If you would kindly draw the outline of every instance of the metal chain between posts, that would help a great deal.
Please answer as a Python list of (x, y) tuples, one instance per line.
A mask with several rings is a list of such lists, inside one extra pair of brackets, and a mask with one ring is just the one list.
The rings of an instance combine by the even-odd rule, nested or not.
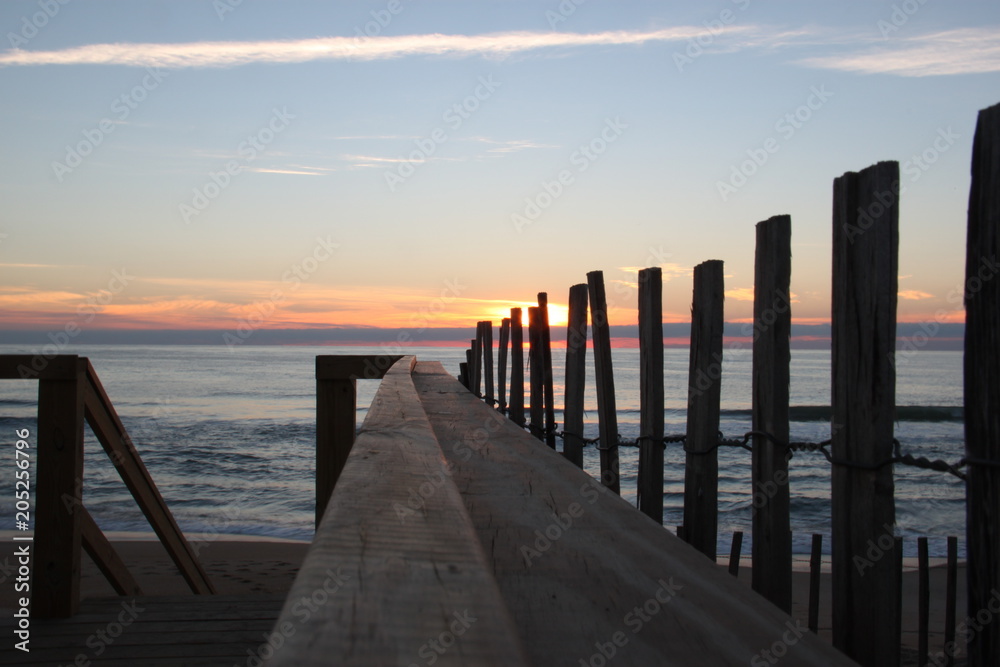
[[(777, 446), (788, 450), (790, 460), (794, 452), (822, 453), (830, 464), (866, 470), (878, 470), (887, 465), (904, 465), (921, 469), (948, 473), (964, 481), (968, 478), (960, 469), (969, 466), (1000, 467), (1000, 463), (993, 461), (967, 457), (953, 464), (943, 460), (934, 460), (902, 453), (901, 443), (897, 439), (893, 438), (893, 455), (875, 463), (862, 463), (833, 456), (827, 448), (833, 443), (830, 439), (818, 442), (795, 441), (787, 443), (780, 442), (772, 434), (762, 431), (748, 431), (742, 437), (726, 438), (720, 431), (717, 441), (711, 448), (701, 451), (690, 450), (686, 443), (687, 435), (672, 435), (663, 437), (661, 442), (664, 448), (670, 443), (683, 443), (685, 453), (700, 455), (711, 453), (721, 447), (737, 447), (753, 452), (751, 440), (755, 437), (764, 437)], [(624, 440), (619, 434), (617, 442), (609, 447), (602, 447), (598, 438), (585, 438), (576, 435), (583, 445), (594, 444), (600, 452), (620, 447), (640, 447), (643, 440), (651, 440), (651, 436), (640, 436), (633, 440)], [(534, 435), (552, 435), (565, 439), (567, 432), (536, 428), (527, 423), (525, 427)]]

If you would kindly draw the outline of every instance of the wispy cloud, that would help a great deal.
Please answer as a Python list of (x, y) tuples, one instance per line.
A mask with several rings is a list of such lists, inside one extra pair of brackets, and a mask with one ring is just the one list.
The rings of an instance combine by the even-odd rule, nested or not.
[(887, 74), (910, 77), (987, 73), (1000, 71), (1000, 26), (972, 27), (906, 37), (894, 38), (887, 44), (867, 47), (861, 52), (853, 51), (841, 54), (817, 56), (802, 59), (800, 63), (812, 67), (868, 74)]
[(898, 292), (899, 298), (906, 300), (921, 300), (935, 297), (934, 295), (920, 290), (903, 290)]
[(13, 49), (0, 53), (0, 66), (35, 65), (120, 65), (138, 67), (186, 68), (199, 67), (229, 67), (257, 63), (299, 63), (324, 60), (381, 60), (420, 55), (461, 57), (466, 56), (504, 57), (512, 54), (544, 49), (600, 46), (640, 45), (649, 42), (685, 41), (706, 31), (701, 26), (680, 26), (653, 31), (612, 31), (585, 34), (577, 33), (520, 31), (472, 35), (423, 34), (360, 39), (353, 37), (328, 37), (292, 40), (171, 43), (130, 43), (96, 44), (51, 51), (33, 51)]

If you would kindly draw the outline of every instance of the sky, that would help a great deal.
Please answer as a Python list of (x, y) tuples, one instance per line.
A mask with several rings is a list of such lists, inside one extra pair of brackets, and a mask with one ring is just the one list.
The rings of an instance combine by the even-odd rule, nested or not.
[(660, 265), (664, 276), (664, 320), (675, 324), (689, 321), (693, 266), (708, 259), (725, 260), (727, 322), (751, 320), (755, 223), (781, 213), (792, 215), (792, 318), (800, 326), (829, 322), (832, 179), (883, 160), (899, 160), (901, 169), (899, 319), (904, 322), (959, 322), (971, 146), (977, 111), (1000, 101), (1000, 7), (993, 1), (822, 2), (741, 0), (679, 3), (644, 0), (273, 2), (261, 0), (7, 0), (0, 4), (0, 192), (0, 343), (15, 330), (72, 336), (95, 330), (205, 330), (247, 338), (260, 330), (473, 329), (477, 320), (501, 318), (547, 291), (554, 325), (563, 324), (568, 288), (596, 269), (605, 272), (612, 327), (636, 324), (637, 270)]

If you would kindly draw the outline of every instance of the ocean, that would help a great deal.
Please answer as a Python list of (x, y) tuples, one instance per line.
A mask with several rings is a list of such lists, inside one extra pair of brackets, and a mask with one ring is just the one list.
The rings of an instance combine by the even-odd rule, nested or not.
[[(387, 350), (376, 347), (237, 346), (95, 346), (67, 348), (64, 352), (89, 357), (157, 485), (184, 532), (310, 540), (313, 528), (314, 496), (315, 400), (314, 359), (319, 354), (378, 354)], [(922, 351), (897, 360), (897, 405), (914, 406), (895, 427), (904, 452), (953, 462), (963, 457), (962, 390), (962, 352)], [(965, 483), (949, 474), (895, 466), (897, 530), (904, 538), (904, 556), (916, 555), (916, 536), (928, 536), (931, 556), (944, 557), (947, 535), (959, 536), (960, 554), (964, 556)], [(812, 532), (825, 534), (825, 552), (830, 553), (830, 466), (821, 454), (799, 453), (790, 462), (791, 515), (794, 551), (808, 554)], [(104, 531), (149, 532), (149, 526), (96, 440), (87, 428), (85, 446), (84, 502)], [(792, 440), (821, 441), (830, 437), (829, 419), (822, 407), (830, 405), (830, 351), (792, 350), (791, 379)], [(749, 553), (751, 526), (750, 454), (741, 448), (719, 449), (719, 553), (728, 553), (732, 531), (744, 530), (744, 553)], [(0, 514), (14, 522), (14, 430), (28, 428), (34, 444), (37, 382), (13, 380), (0, 383), (0, 431), (6, 444), (0, 478)], [(739, 437), (751, 429), (751, 351), (729, 349), (723, 359), (721, 432), (727, 437)], [(613, 355), (619, 430), (624, 440), (636, 439), (639, 431), (639, 350), (615, 348)], [(666, 434), (684, 433), (688, 349), (665, 349)], [(681, 445), (670, 444), (665, 451), (664, 524), (672, 528), (683, 521), (683, 452)], [(620, 448), (622, 496), (635, 505), (638, 448)], [(409, 348), (420, 360), (438, 360), (456, 376), (465, 350), (445, 347)], [(585, 437), (598, 436), (592, 356), (589, 350)], [(358, 424), (362, 422), (379, 381), (358, 381)], [(553, 350), (556, 403), (562, 405), (563, 349)], [(585, 469), (596, 477), (599, 470), (598, 452), (592, 445), (585, 450)], [(35, 353), (33, 348), (0, 344), (0, 354)]]

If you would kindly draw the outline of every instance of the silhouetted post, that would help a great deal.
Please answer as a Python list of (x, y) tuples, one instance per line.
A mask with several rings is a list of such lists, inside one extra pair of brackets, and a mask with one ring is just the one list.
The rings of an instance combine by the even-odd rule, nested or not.
[(753, 408), (753, 430), (771, 434), (777, 442), (762, 436), (754, 436), (752, 459), (753, 492), (752, 553), (752, 588), (787, 613), (791, 613), (792, 597), (792, 555), (788, 477), (788, 451), (783, 445), (789, 443), (789, 401), (790, 325), (791, 221), (789, 216), (781, 215), (756, 224), (756, 241), (752, 380)]
[(638, 509), (655, 521), (663, 524), (664, 430), (663, 341), (662, 310), (662, 270), (658, 267), (640, 270), (638, 277), (639, 284), (638, 297), (640, 364), (640, 450), (637, 485)]
[(551, 347), (551, 339), (547, 301), (547, 293), (541, 292), (537, 295), (540, 318), (541, 351), (543, 382), (545, 441), (549, 447), (555, 449), (556, 433), (556, 426), (554, 414), (554, 392)]
[(492, 407), (495, 405), (494, 378), (493, 351), (493, 330), (491, 321), (481, 321), (483, 353), (485, 384), (485, 390), (484, 394), (485, 402)]
[(603, 271), (592, 271), (587, 274), (592, 327), (599, 423), (599, 442), (601, 466), (601, 483), (616, 493), (620, 493), (617, 417), (611, 354), (610, 334)]
[(928, 660), (929, 609), (930, 601), (929, 558), (927, 537), (921, 536), (917, 540), (918, 553), (918, 667), (926, 667)]
[(84, 461), (84, 408), (86, 359), (68, 355), (55, 358), (63, 373), (51, 372), (39, 379), (36, 452), (31, 452), (36, 471), (35, 516), (41, 520), (32, 548), (34, 572), (31, 580), (30, 599), (32, 616), (38, 618), (66, 618), (78, 612), (80, 597), (80, 548), (82, 540), (82, 480)]
[[(896, 308), (898, 269), (898, 221), (899, 171), (897, 162), (881, 162), (858, 173), (848, 172), (834, 181), (832, 315), (832, 457), (864, 466), (878, 464), (892, 456), (894, 435)], [(900, 657), (898, 635), (885, 631), (886, 622), (899, 616), (899, 581), (895, 569), (898, 558), (892, 538), (895, 524), (892, 465), (871, 469), (842, 465), (832, 465), (833, 645), (865, 667), (897, 666)], [(885, 546), (874, 560), (868, 557), (872, 543)]]
[(524, 366), (522, 312), (522, 308), (511, 308), (511, 381), (509, 415), (510, 419), (521, 428), (525, 425), (524, 404)]
[[(1000, 316), (1000, 281), (997, 277), (1000, 258), (1000, 104), (979, 112), (972, 154), (972, 178), (968, 210), (967, 248), (964, 296), (966, 311), (964, 371), (965, 457), (969, 464), (967, 475), (967, 544), (968, 614), (973, 618), (984, 609), (991, 609), (1000, 586), (1000, 433)], [(1000, 619), (994, 618), (993, 622), (984, 625), (969, 641), (969, 666), (995, 665), (1000, 652)]]
[(686, 449), (684, 512), (684, 527), (688, 542), (715, 562), (717, 549), (717, 519), (718, 473), (717, 450), (719, 428), (723, 330), (723, 298), (724, 290), (723, 261), (710, 259), (694, 268), (694, 279), (690, 352)]
[(544, 440), (544, 378), (542, 346), (542, 315), (539, 307), (529, 307), (529, 364), (530, 394), (529, 398), (530, 410), (530, 422), (529, 426), (531, 434), (541, 440)]
[(732, 542), (728, 570), (729, 574), (738, 578), (739, 574), (743, 536), (743, 531), (734, 531), (732, 538)]
[(472, 358), (472, 389), (474, 394), (478, 397), (482, 398), (482, 336), (481, 338), (482, 327), (477, 323), (476, 337), (470, 341), (473, 353)]
[(500, 330), (498, 346), (498, 410), (505, 415), (507, 411), (506, 388), (508, 350), (510, 331), (510, 318), (503, 318)]
[[(946, 597), (944, 643), (945, 648), (952, 645), (955, 639), (956, 625), (957, 573), (958, 540), (957, 536), (948, 536), (947, 541), (947, 552)], [(954, 663), (953, 656), (946, 651), (946, 666), (951, 667)]]
[(588, 286), (584, 284), (578, 284), (571, 287), (569, 292), (565, 381), (564, 416), (564, 456), (578, 467), (583, 468), (583, 451), (584, 403), (586, 376), (587, 316)]
[(823, 538), (822, 534), (812, 534), (809, 586), (808, 615), (808, 628), (814, 634), (818, 632), (818, 624), (822, 558), (822, 546)]

